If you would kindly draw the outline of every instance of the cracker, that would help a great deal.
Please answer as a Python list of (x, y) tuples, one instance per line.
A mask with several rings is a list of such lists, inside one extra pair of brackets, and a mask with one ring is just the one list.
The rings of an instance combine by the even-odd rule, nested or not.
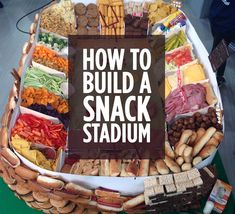
[(178, 192), (185, 192), (186, 191), (186, 187), (181, 183), (177, 183), (176, 186), (177, 193)]
[(175, 184), (168, 184), (170, 185), (165, 185), (166, 191), (168, 193), (176, 192), (176, 188)]
[(155, 177), (150, 177), (152, 178), (148, 178), (144, 180), (144, 188), (147, 188), (155, 186), (159, 183), (157, 183), (157, 178)]
[(145, 188), (144, 194), (146, 197), (150, 197), (155, 196), (155, 193), (154, 188), (147, 188), (146, 190)]
[(172, 174), (167, 174), (169, 175), (163, 175), (159, 176), (159, 184), (162, 185), (167, 185), (175, 183), (174, 182)]
[(182, 173), (177, 173), (173, 175), (174, 177), (175, 183), (180, 183), (185, 182), (189, 180), (187, 173), (188, 172), (180, 172)]
[(192, 181), (194, 185), (195, 186), (199, 186), (203, 184), (203, 179), (202, 181), (201, 177), (199, 177), (192, 180)]
[(150, 205), (151, 202), (148, 196), (144, 194), (145, 202), (146, 205)]
[(184, 186), (187, 188), (191, 188), (195, 186), (194, 185), (193, 181), (189, 180), (188, 181), (180, 183), (178, 184)]
[(164, 186), (160, 185), (158, 185), (154, 187), (154, 191), (156, 195), (161, 194), (165, 193), (164, 192)]
[(188, 178), (191, 180), (196, 179), (194, 178), (200, 177), (200, 173), (198, 169), (196, 168), (193, 169), (188, 171), (187, 172)]

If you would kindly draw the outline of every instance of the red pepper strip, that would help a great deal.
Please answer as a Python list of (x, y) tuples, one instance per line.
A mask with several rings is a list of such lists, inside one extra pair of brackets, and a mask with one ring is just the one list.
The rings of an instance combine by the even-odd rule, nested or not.
[(20, 132), (19, 135), (25, 138), (28, 138), (29, 135), (24, 132)]
[(32, 133), (39, 137), (41, 137), (41, 133), (35, 130), (33, 130)]
[(24, 125), (22, 121), (20, 120), (22, 119), (18, 119), (17, 121), (17, 125), (18, 124), (23, 127)]
[[(33, 142), (56, 147), (54, 148), (64, 147), (66, 144), (67, 132), (63, 129), (63, 125), (61, 124), (53, 124), (53, 122), (45, 119), (43, 118), (39, 118), (35, 116), (28, 114), (23, 114), (21, 115), (20, 115), (15, 126), (12, 131), (12, 135), (18, 134), (22, 137)], [(24, 130), (24, 132), (22, 131), (20, 130)], [(23, 123), (23, 128), (22, 126)]]

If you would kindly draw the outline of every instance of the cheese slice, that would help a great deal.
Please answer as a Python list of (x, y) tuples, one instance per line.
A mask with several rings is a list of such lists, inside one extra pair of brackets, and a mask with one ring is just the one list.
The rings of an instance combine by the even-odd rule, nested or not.
[(201, 64), (195, 63), (197, 64), (193, 64), (189, 66), (183, 70), (183, 77), (184, 85), (198, 82), (206, 79), (205, 74), (203, 68)]
[(165, 78), (165, 100), (170, 93), (171, 93), (172, 89), (170, 84), (169, 83), (167, 78)]
[(168, 75), (167, 79), (172, 89), (173, 90), (177, 88), (178, 84), (178, 79), (176, 74), (174, 74), (169, 76)]

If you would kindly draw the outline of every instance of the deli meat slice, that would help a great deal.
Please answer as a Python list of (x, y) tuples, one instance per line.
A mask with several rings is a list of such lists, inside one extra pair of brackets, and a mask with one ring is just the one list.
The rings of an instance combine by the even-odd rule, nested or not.
[(209, 105), (207, 104), (206, 99), (206, 90), (203, 85), (198, 83), (199, 84), (190, 84), (182, 86), (182, 89), (178, 88), (171, 92), (169, 96), (166, 98), (165, 103), (165, 108), (166, 118), (167, 122), (170, 122), (176, 115), (191, 112), (205, 107)]

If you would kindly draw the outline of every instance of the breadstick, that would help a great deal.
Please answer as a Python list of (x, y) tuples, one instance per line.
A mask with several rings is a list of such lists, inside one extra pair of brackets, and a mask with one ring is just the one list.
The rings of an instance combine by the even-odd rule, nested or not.
[(120, 28), (116, 28), (116, 33), (117, 35), (121, 35)]
[(219, 143), (223, 140), (224, 136), (224, 134), (218, 131), (212, 136), (219, 141)]
[(197, 131), (197, 138), (195, 139), (195, 143), (198, 142), (205, 133), (207, 131), (203, 128), (199, 128)]
[(189, 146), (188, 146), (184, 149), (183, 156), (186, 163), (191, 163), (192, 161), (192, 156), (193, 148)]
[(193, 166), (195, 166), (201, 162), (202, 160), (203, 159), (199, 156), (198, 156), (194, 158), (192, 164), (193, 162)]
[(106, 5), (104, 5), (104, 15), (105, 17), (108, 16), (108, 6)]
[(102, 15), (105, 15), (105, 7), (102, 3), (100, 6), (99, 4), (99, 10)]
[(169, 142), (167, 141), (165, 141), (165, 154), (169, 157), (173, 159), (175, 158), (175, 155), (173, 150)]
[(104, 21), (101, 17), (100, 19), (100, 24), (103, 28), (105, 25)]
[(106, 30), (105, 27), (102, 27), (101, 30), (101, 35), (105, 35)]
[[(120, 18), (120, 7), (119, 6), (115, 6), (115, 12), (118, 18), (119, 16)], [(114, 15), (114, 17), (115, 17), (115, 16)]]
[(183, 157), (179, 157), (176, 159), (176, 163), (180, 166), (184, 163), (184, 158)]
[(124, 7), (122, 6), (120, 6), (120, 17), (124, 17)]
[(204, 146), (210, 139), (214, 134), (216, 131), (217, 130), (213, 127), (209, 127), (211, 128), (208, 128), (206, 132), (201, 138), (198, 142), (197, 141), (193, 149), (193, 157), (195, 157), (201, 150)]
[(120, 35), (125, 35), (125, 31), (123, 26), (120, 30)]
[(115, 6), (122, 6), (124, 4), (121, 2), (113, 2), (112, 5)]
[(167, 166), (168, 168), (169, 166), (169, 168), (172, 172), (177, 173), (181, 172), (180, 168), (177, 163), (170, 158), (166, 156), (165, 157), (165, 162)]
[(197, 137), (197, 134), (194, 130), (193, 133), (191, 137), (190, 138), (188, 145), (192, 147), (193, 146), (194, 146), (195, 141)]
[(199, 156), (203, 159), (204, 159), (208, 157), (215, 151), (216, 151), (216, 146), (211, 145), (207, 145), (200, 151)]
[(205, 86), (206, 92), (206, 100), (209, 105), (212, 105), (216, 103), (217, 101), (217, 99), (214, 94), (213, 90), (211, 86), (208, 82), (204, 82), (206, 83), (203, 83), (204, 88)]
[(191, 136), (193, 132), (192, 130), (184, 130), (181, 136), (179, 141), (175, 146), (176, 150), (177, 148), (178, 147), (183, 144), (187, 144), (189, 139)]
[(106, 25), (109, 25), (109, 17), (106, 16), (105, 19)]
[(192, 167), (191, 163), (184, 163), (181, 167), (182, 171), (190, 171), (188, 170), (192, 169)]
[(112, 10), (110, 5), (107, 10), (108, 12), (107, 16), (110, 17), (112, 17)]
[(156, 160), (155, 165), (157, 169), (157, 171), (161, 174), (169, 174), (170, 170), (169, 172), (169, 169), (166, 164), (162, 159), (158, 159), (160, 160)]
[(123, 28), (124, 31), (124, 20), (122, 18), (119, 20), (120, 24), (120, 28)]
[(180, 156), (182, 156), (184, 151), (187, 146), (186, 144), (182, 144), (176, 148), (175, 151), (177, 157)]
[(210, 146), (209, 145), (217, 147), (219, 144), (220, 143), (216, 138), (212, 137), (207, 143), (206, 146)]

